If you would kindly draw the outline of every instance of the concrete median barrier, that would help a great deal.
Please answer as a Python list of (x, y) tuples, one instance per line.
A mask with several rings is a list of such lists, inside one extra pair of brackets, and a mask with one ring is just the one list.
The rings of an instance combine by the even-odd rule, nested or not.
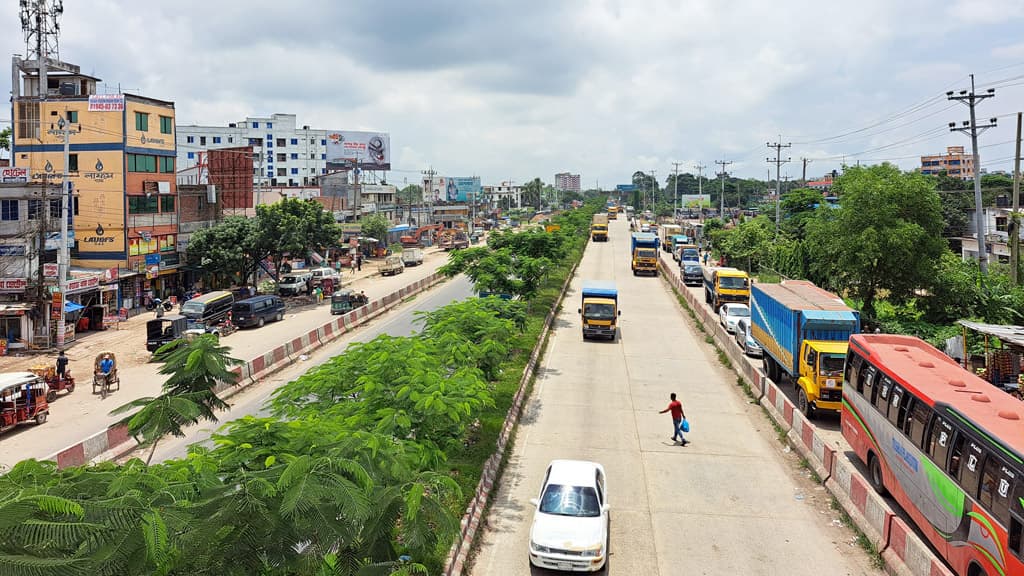
[(803, 414), (797, 411), (793, 413), (792, 427), (788, 433), (790, 444), (799, 452), (822, 482), (826, 482), (831, 475), (832, 456), (826, 456), (824, 444), (819, 442), (819, 448), (821, 452), (816, 451), (815, 440), (815, 428)]
[(888, 566), (896, 567), (896, 573), (900, 576), (954, 576), (954, 572), (947, 567), (935, 557), (927, 543), (916, 535), (913, 528), (898, 517), (893, 517), (890, 524), (889, 531), (888, 545), (882, 555)]
[(888, 543), (891, 521), (895, 517), (884, 501), (855, 469), (854, 465), (844, 458), (834, 458), (831, 476), (826, 483), (826, 488), (833, 494), (850, 516), (854, 522), (864, 533), (879, 552), (884, 551)]

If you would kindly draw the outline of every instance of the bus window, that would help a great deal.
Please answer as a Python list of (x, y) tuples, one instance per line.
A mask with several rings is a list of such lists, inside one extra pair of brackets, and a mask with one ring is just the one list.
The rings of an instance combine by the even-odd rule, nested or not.
[(962, 468), (962, 460), (964, 445), (966, 441), (966, 437), (962, 435), (957, 435), (952, 447), (951, 454), (947, 471), (954, 480), (959, 481)]
[(953, 429), (950, 423), (945, 421), (942, 417), (935, 415), (932, 425), (926, 452), (931, 456), (933, 461), (942, 468), (946, 467), (949, 448), (952, 440)]
[(901, 406), (903, 395), (903, 391), (899, 386), (895, 386), (891, 394), (889, 406), (888, 417), (889, 419), (897, 428), (902, 430), (902, 425), (899, 417), (902, 407), (904, 416), (906, 411), (905, 406)]
[(903, 433), (909, 435), (910, 427), (910, 417), (909, 415), (915, 400), (913, 396), (897, 385), (893, 395), (893, 399), (891, 403), (891, 411), (890, 418), (895, 418), (894, 423)]
[(852, 349), (848, 351), (846, 362), (846, 371), (844, 381), (844, 388), (856, 385), (858, 392), (862, 392), (862, 388), (858, 379), (858, 375), (861, 367), (861, 359)]
[(893, 382), (888, 376), (882, 376), (877, 387), (877, 396), (875, 400), (876, 408), (880, 411), (883, 416), (887, 415), (889, 400), (889, 396), (893, 386)]
[(863, 396), (871, 402), (874, 402), (873, 394), (874, 384), (878, 370), (872, 365), (868, 365), (867, 369), (863, 370), (860, 374), (860, 379), (858, 383), (858, 391), (862, 392)]
[(963, 468), (960, 478), (960, 485), (968, 495), (975, 496), (979, 493), (979, 487), (981, 475), (982, 460), (984, 455), (984, 451), (981, 446), (974, 442), (969, 440), (963, 455)]
[(925, 446), (924, 442), (928, 423), (932, 416), (932, 411), (928, 405), (919, 401), (914, 403), (911, 414), (910, 431), (909, 435), (914, 444), (919, 447), (924, 448)]
[(1010, 514), (1008, 547), (1019, 559), (1024, 559), (1024, 504), (1017, 503), (1024, 503), (1024, 479), (1021, 480), (1015, 483), (1011, 500), (1012, 505)]
[(986, 456), (984, 467), (982, 471), (979, 500), (1000, 523), (1008, 526), (1009, 514), (1010, 491), (1015, 482), (1015, 474), (999, 459), (990, 453)]

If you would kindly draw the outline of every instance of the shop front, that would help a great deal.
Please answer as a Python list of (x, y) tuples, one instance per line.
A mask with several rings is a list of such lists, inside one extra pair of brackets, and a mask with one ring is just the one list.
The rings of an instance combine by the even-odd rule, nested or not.
[(0, 278), (0, 355), (5, 355), (13, 351), (29, 348), (33, 327), (33, 318), (39, 315), (34, 311), (35, 303), (27, 301), (28, 282), (23, 278)]

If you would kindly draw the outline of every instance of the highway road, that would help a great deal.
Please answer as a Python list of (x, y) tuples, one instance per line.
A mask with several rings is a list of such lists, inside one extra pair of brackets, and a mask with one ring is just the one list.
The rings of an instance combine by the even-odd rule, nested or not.
[[(136, 398), (158, 395), (164, 378), (157, 374), (160, 364), (148, 362), (150, 355), (145, 349), (144, 331), (137, 341), (114, 348), (120, 364), (121, 388), (104, 399), (91, 393), (91, 369), (72, 365), (78, 386), (72, 394), (60, 397), (52, 403), (49, 420), (43, 425), (24, 425), (0, 435), (0, 471), (26, 458), (44, 458), (118, 421), (121, 417), (110, 416), (109, 411)], [(222, 343), (231, 348), (233, 357), (249, 360), (271, 350), (284, 342), (303, 335), (335, 318), (329, 311), (329, 302), (320, 305), (290, 310), (283, 321), (269, 324), (264, 327), (240, 330), (223, 338)], [(447, 253), (432, 251), (423, 265), (406, 269), (402, 274), (386, 277), (375, 276), (345, 283), (345, 287), (365, 291), (371, 299), (385, 295), (432, 274), (447, 261)], [(105, 332), (89, 336), (100, 340), (109, 334)], [(112, 337), (124, 336), (111, 332)]]
[[(234, 396), (230, 400), (231, 410), (218, 414), (221, 423), (204, 423), (190, 428), (184, 438), (169, 438), (159, 443), (154, 454), (154, 462), (185, 456), (189, 445), (207, 441), (211, 433), (225, 422), (250, 415), (264, 415), (263, 406), (277, 388), (295, 379), (311, 369), (342, 353), (351, 343), (368, 341), (382, 334), (394, 336), (406, 336), (418, 331), (421, 325), (414, 322), (416, 312), (433, 310), (448, 304), (474, 295), (471, 282), (462, 275), (439, 285), (358, 329), (309, 354), (307, 360), (290, 365)], [(134, 454), (145, 458), (146, 454)]]
[[(611, 241), (589, 245), (555, 327), (484, 528), (471, 573), (482, 576), (539, 573), (528, 565), (528, 536), (533, 509), (528, 500), (536, 496), (547, 464), (558, 457), (600, 461), (607, 471), (611, 521), (609, 573), (636, 576), (711, 574), (734, 575), (881, 575), (857, 545), (852, 531), (841, 525), (822, 487), (814, 484), (777, 439), (765, 416), (735, 386), (736, 375), (720, 366), (713, 350), (692, 326), (661, 279), (631, 276), (628, 258), (628, 223), (622, 219), (611, 223)], [(621, 310), (621, 338), (615, 342), (582, 342), (576, 300), (582, 279), (612, 279), (619, 285)], [(693, 427), (686, 448), (672, 443), (670, 416), (657, 413), (667, 405), (670, 391), (678, 393)]]

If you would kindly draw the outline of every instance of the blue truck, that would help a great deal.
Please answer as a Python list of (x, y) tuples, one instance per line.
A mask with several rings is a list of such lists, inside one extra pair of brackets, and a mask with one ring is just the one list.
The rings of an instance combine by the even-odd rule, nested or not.
[(616, 286), (612, 281), (583, 281), (581, 305), (578, 312), (581, 316), (583, 339), (602, 337), (614, 340), (617, 334), (617, 319), (621, 312), (618, 308), (618, 295)]
[(653, 233), (636, 232), (632, 234), (631, 245), (631, 264), (633, 275), (637, 275), (641, 273), (648, 273), (653, 275), (657, 275), (658, 249), (660, 241), (659, 237)]
[(809, 418), (813, 418), (816, 410), (840, 411), (842, 404), (842, 386), (844, 365), (850, 335), (860, 333), (860, 313), (848, 307), (841, 298), (807, 281), (789, 280), (778, 284), (755, 283), (751, 290), (752, 335), (763, 350), (764, 371), (771, 380), (781, 385), (784, 378), (790, 378), (797, 390), (797, 406)]

